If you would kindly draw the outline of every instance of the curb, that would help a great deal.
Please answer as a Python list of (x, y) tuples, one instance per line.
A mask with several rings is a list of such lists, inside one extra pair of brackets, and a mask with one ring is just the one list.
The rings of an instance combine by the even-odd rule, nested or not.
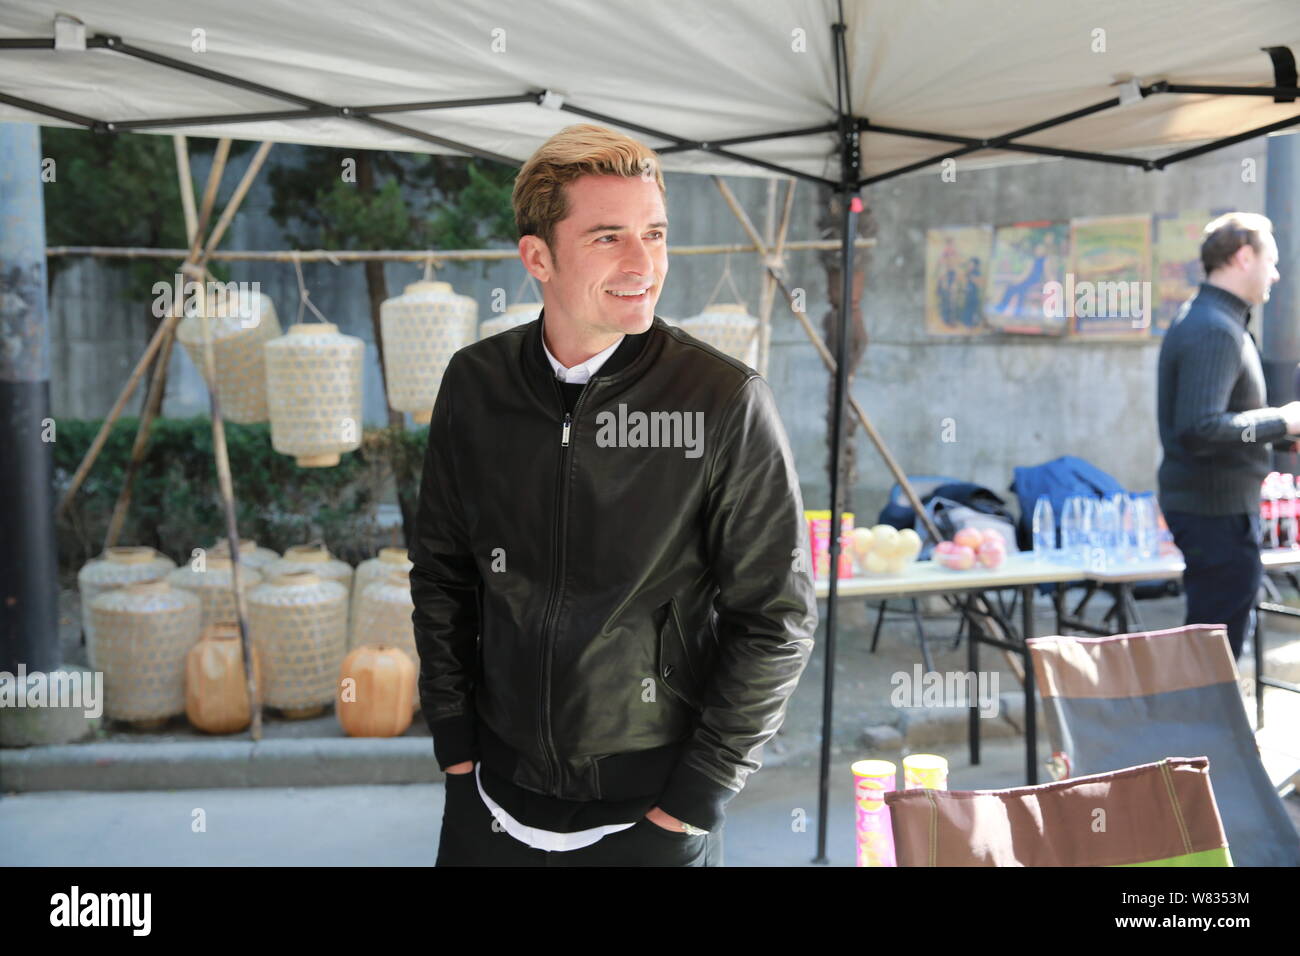
[(309, 787), (351, 785), (427, 783), (444, 779), (434, 757), (430, 737), (401, 737), (397, 738), (324, 738), (239, 741), (143, 743), (92, 743), (0, 750), (0, 789), (7, 793), (61, 790), (116, 791), (262, 787)]

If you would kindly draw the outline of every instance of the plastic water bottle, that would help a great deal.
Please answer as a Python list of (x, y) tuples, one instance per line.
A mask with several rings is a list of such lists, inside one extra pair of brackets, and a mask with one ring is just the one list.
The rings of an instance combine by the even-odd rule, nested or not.
[(1154, 500), (1149, 494), (1133, 496), (1134, 534), (1134, 553), (1137, 561), (1150, 561), (1158, 555), (1158, 537), (1159, 531)]
[(1033, 550), (1035, 560), (1050, 562), (1058, 560), (1056, 540), (1057, 532), (1054, 514), (1050, 498), (1046, 495), (1040, 495), (1036, 502), (1032, 518)]

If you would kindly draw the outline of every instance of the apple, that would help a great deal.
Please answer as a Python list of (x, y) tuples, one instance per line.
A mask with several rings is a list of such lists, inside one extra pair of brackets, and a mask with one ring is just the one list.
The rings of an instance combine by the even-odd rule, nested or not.
[(902, 529), (898, 535), (900, 543), (898, 553), (906, 559), (916, 558), (922, 548), (922, 541), (917, 532), (911, 529)]
[(939, 556), (950, 554), (956, 550), (957, 545), (951, 541), (944, 541), (937, 543), (933, 551), (934, 555)]
[(894, 548), (898, 537), (898, 529), (890, 525), (878, 524), (871, 529), (871, 533), (874, 539), (874, 547), (888, 553)]
[(967, 570), (974, 566), (976, 558), (976, 551), (964, 545), (957, 545), (953, 551), (944, 554), (940, 562), (946, 567), (953, 570)]
[(967, 547), (974, 551), (982, 544), (984, 540), (980, 530), (973, 528), (963, 528), (956, 533), (952, 540), (956, 545)]
[(979, 563), (985, 567), (992, 569), (1001, 566), (1005, 560), (1006, 556), (1005, 546), (1000, 539), (996, 542), (990, 541), (982, 545), (977, 552)]
[(985, 528), (981, 532), (984, 543), (995, 543), (1005, 546), (1007, 542), (1004, 536), (999, 530), (992, 528)]

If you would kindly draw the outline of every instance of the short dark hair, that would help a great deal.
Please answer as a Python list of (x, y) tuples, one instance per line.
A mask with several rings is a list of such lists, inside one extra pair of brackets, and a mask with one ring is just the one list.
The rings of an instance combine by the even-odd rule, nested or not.
[(1273, 226), (1271, 220), (1261, 214), (1244, 212), (1230, 212), (1211, 221), (1204, 229), (1200, 254), (1201, 262), (1207, 277), (1214, 271), (1228, 263), (1241, 247), (1248, 244), (1258, 253), (1263, 253), (1262, 234), (1272, 234)]

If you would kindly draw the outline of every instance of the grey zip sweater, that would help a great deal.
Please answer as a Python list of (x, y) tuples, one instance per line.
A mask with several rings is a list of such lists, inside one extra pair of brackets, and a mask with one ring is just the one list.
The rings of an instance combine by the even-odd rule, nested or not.
[(1267, 407), (1264, 375), (1255, 340), (1247, 328), (1250, 304), (1226, 290), (1202, 281), (1197, 294), (1172, 323), (1161, 344), (1158, 365), (1158, 425), (1164, 456), (1158, 472), (1159, 502), (1163, 511), (1182, 511), (1206, 515), (1258, 513), (1262, 481), (1270, 469), (1269, 443), (1286, 439), (1286, 421), (1279, 409)]

